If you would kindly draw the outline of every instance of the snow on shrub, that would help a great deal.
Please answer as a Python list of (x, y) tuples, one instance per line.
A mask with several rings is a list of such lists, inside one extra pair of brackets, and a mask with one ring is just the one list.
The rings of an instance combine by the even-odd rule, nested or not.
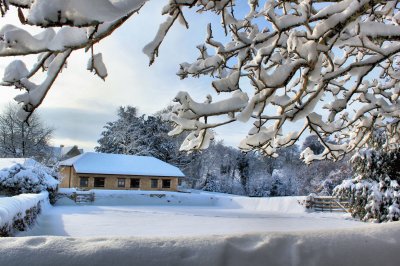
[(37, 216), (41, 211), (43, 203), (47, 202), (49, 193), (45, 191), (38, 194), (23, 194), (16, 196), (10, 197), (0, 198), (0, 236), (12, 236), (15, 232), (20, 231), (24, 231), (33, 224)]
[(10, 195), (16, 195), (24, 193), (38, 193), (42, 191), (50, 191), (50, 198), (53, 198), (55, 192), (59, 181), (54, 178), (50, 169), (32, 160), (26, 160), (25, 164), (16, 163), (9, 167), (4, 169), (0, 170), (0, 190)]
[(374, 180), (362, 180), (361, 175), (353, 179), (344, 181), (334, 189), (334, 194), (342, 198), (347, 198), (350, 200), (351, 212), (354, 217), (358, 217), (365, 221), (372, 221), (376, 222), (389, 221), (398, 221), (400, 217), (400, 210), (399, 206), (400, 200), (400, 187), (396, 180), (392, 180), (388, 177), (384, 180), (378, 182)]
[(341, 198), (346, 198), (350, 200), (350, 208), (352, 215), (366, 221), (382, 222), (385, 221), (398, 221), (400, 218), (400, 188), (399, 184), (400, 176), (400, 146), (396, 150), (386, 151), (381, 150), (385, 143), (382, 136), (375, 136), (371, 148), (361, 150), (353, 156), (351, 160), (355, 174), (354, 178), (350, 180), (345, 180), (338, 186), (334, 190), (334, 195)]

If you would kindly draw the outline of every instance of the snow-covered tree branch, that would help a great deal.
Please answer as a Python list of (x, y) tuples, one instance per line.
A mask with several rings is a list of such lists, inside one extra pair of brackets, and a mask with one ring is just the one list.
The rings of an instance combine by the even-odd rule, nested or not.
[[(399, 38), (400, 34), (399, 22), (398, 1), (314, 1), (310, 0), (296, 1), (248, 1), (249, 11), (245, 16), (238, 16), (240, 3), (235, 1), (171, 1), (164, 9), (165, 14), (172, 14), (186, 6), (199, 8), (201, 12), (213, 12), (220, 15), (223, 27), (228, 38), (219, 37), (212, 32), (216, 25), (208, 25), (205, 43), (198, 47), (200, 54), (197, 60), (191, 63), (182, 63), (178, 75), (182, 78), (210, 75), (215, 78), (211, 85), (217, 93), (226, 94), (228, 98), (220, 102), (197, 103), (181, 91), (175, 99), (178, 103), (171, 118), (178, 125), (175, 134), (187, 129), (193, 131), (197, 138), (204, 139), (203, 130), (210, 130), (209, 118), (216, 115), (226, 123), (253, 121), (254, 126), (239, 146), (244, 150), (256, 149), (273, 156), (279, 148), (293, 145), (307, 129), (317, 135), (325, 150), (316, 156), (310, 148), (303, 152), (302, 157), (307, 162), (317, 159), (339, 159), (351, 151), (364, 145), (375, 128), (384, 128), (388, 134), (388, 149), (395, 147), (399, 140), (399, 72), (398, 63), (400, 48)], [(286, 132), (287, 125), (300, 120), (304, 121), (304, 126), (297, 132)], [(325, 141), (329, 137), (335, 137), (335, 144)], [(182, 149), (191, 149), (192, 145), (184, 145)], [(153, 53), (148, 53), (151, 61)]]
[[(23, 105), (18, 117), (26, 121), (32, 113), (42, 102), (53, 83), (63, 68), (70, 54), (76, 50), (83, 49), (92, 51), (87, 68), (104, 80), (107, 75), (107, 71), (102, 59), (101, 53), (93, 54), (93, 46), (109, 35), (140, 9), (147, 0), (123, 0), (119, 1), (99, 0), (80, 1), (72, 0), (67, 1), (59, 0), (49, 2), (45, 0), (32, 1), (20, 0), (3, 0), (0, 5), (3, 16), (10, 7), (18, 8), (18, 16), (22, 24), (46, 28), (37, 34), (32, 34), (26, 30), (16, 26), (7, 24), (0, 29), (0, 57), (13, 56), (20, 56), (38, 54), (38, 59), (36, 64), (30, 72), (23, 61), (17, 60), (10, 63), (5, 70), (2, 86), (13, 86), (17, 89), (23, 89), (25, 92), (14, 99)], [(46, 71), (46, 77), (42, 83), (36, 84), (31, 80), (40, 69)]]
[[(358, 0), (327, 1), (307, 0), (288, 1), (278, 0), (249, 0), (247, 6), (243, 1), (225, 0), (170, 0), (162, 12), (168, 18), (161, 25), (154, 39), (143, 50), (152, 64), (162, 48), (162, 43), (170, 28), (178, 21), (188, 28), (191, 22), (186, 15), (187, 8), (192, 8), (203, 14), (212, 13), (220, 16), (223, 35), (217, 32), (218, 25), (208, 24), (204, 43), (197, 46), (200, 55), (195, 62), (181, 64), (177, 74), (182, 78), (210, 75), (214, 78), (211, 85), (217, 93), (226, 96), (223, 100), (214, 101), (209, 94), (204, 102), (195, 102), (187, 92), (179, 92), (175, 99), (177, 103), (169, 119), (177, 124), (171, 134), (179, 134), (186, 130), (191, 132), (183, 143), (181, 150), (204, 149), (213, 137), (212, 128), (231, 123), (253, 122), (253, 127), (239, 147), (246, 151), (255, 149), (272, 156), (277, 155), (277, 150), (294, 144), (305, 132), (310, 131), (317, 136), (324, 148), (322, 154), (314, 154), (310, 148), (301, 153), (305, 162), (327, 158), (335, 160), (366, 144), (373, 131), (379, 128), (384, 129), (387, 142), (386, 149), (396, 148), (399, 142), (399, 93), (400, 17), (398, 1)], [(5, 13), (10, 6), (17, 7), (21, 23), (46, 28), (43, 32), (35, 35), (14, 26), (6, 25), (0, 31), (0, 56), (40, 54), (38, 64), (29, 72), (22, 61), (13, 61), (6, 70), (3, 84), (26, 90), (24, 94), (15, 98), (24, 105), (21, 118), (26, 119), (40, 104), (59, 73), (70, 53), (78, 49), (92, 49), (94, 44), (107, 37), (145, 4), (146, 0), (88, 0), (84, 1), (66, 0), (46, 1), (6, 0), (1, 2), (1, 12)], [(108, 72), (99, 55), (94, 53), (88, 68), (104, 79)], [(35, 84), (29, 79), (41, 68), (47, 69), (47, 78), (40, 84)], [(288, 125), (303, 120), (303, 125), (299, 131), (289, 132)], [(329, 136), (337, 141), (327, 142)]]

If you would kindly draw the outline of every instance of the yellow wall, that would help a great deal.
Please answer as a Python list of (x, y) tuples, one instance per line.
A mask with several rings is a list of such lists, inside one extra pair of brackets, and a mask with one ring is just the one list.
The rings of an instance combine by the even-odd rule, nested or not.
[[(137, 176), (115, 175), (89, 174), (77, 174), (73, 167), (61, 167), (60, 172), (63, 178), (59, 186), (61, 188), (80, 188), (80, 177), (88, 177), (88, 187), (81, 187), (87, 189), (100, 189), (123, 190), (139, 190), (136, 188), (130, 188), (130, 179), (140, 179), (140, 190), (156, 190), (173, 191), (177, 191), (178, 181), (178, 177), (157, 177)], [(99, 187), (94, 187), (94, 177), (101, 177), (105, 178), (105, 183), (103, 188)], [(162, 188), (162, 180), (167, 179), (171, 180), (170, 188)], [(118, 178), (125, 178), (125, 187), (118, 187)], [(151, 188), (151, 179), (158, 179), (158, 188)]]
[(74, 187), (74, 185), (72, 183), (72, 177), (74, 174), (74, 169), (71, 167), (62, 167), (60, 170), (60, 175), (62, 176), (62, 180), (59, 186), (59, 187), (66, 188), (70, 187)]

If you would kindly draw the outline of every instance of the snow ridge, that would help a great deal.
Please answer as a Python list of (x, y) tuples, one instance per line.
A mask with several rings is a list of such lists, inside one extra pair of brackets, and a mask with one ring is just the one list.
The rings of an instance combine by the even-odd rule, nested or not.
[(12, 224), (15, 217), (20, 213), (23, 217), (26, 211), (37, 205), (39, 202), (43, 201), (48, 202), (48, 195), (49, 195), (47, 191), (44, 191), (38, 194), (23, 194), (11, 197), (0, 198), (0, 228), (8, 224), (8, 225)]
[(20, 265), (99, 265), (133, 265), (162, 265), (267, 265), (381, 265), (394, 266), (399, 264), (397, 255), (400, 236), (400, 223), (389, 223), (391, 224), (372, 225), (357, 229), (345, 230), (283, 233), (249, 234), (230, 236), (189, 237), (145, 238), (132, 237), (128, 238), (103, 238), (29, 237), (0, 239), (0, 248), (2, 252), (0, 259), (0, 264), (9, 266)]

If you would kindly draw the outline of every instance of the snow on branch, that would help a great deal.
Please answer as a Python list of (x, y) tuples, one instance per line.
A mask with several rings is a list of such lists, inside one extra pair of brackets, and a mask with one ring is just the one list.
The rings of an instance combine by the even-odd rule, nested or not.
[(42, 101), (45, 97), (64, 65), (67, 59), (71, 53), (71, 50), (68, 50), (63, 53), (58, 54), (54, 59), (49, 65), (46, 78), (41, 84), (36, 84), (30, 81), (25, 77), (19, 79), (17, 86), (26, 90), (26, 92), (22, 94), (18, 95), (14, 98), (18, 103), (23, 103), (23, 107), (18, 114), (19, 118), (24, 121), (27, 120), (34, 110), (40, 105)]
[(88, 70), (95, 73), (95, 75), (99, 76), (101, 79), (105, 80), (105, 79), (107, 76), (108, 75), (107, 70), (102, 58), (102, 54), (100, 53), (96, 54), (95, 54), (89, 59), (87, 67)]
[[(102, 79), (106, 78), (107, 70), (100, 53), (93, 55), (93, 46), (112, 33), (135, 13), (137, 13), (147, 0), (123, 0), (119, 1), (99, 0), (80, 1), (74, 0), (57, 0), (53, 1), (41, 0), (34, 1), (16, 0), (3, 2), (0, 8), (4, 14), (10, 7), (14, 6), (19, 8), (19, 16), (22, 23), (46, 28), (37, 34), (33, 34), (21, 27), (6, 24), (0, 30), (0, 57), (13, 56), (22, 56), (34, 54), (38, 55), (38, 61), (29, 72), (23, 61), (18, 59), (10, 63), (5, 70), (3, 81), (0, 85), (7, 86), (13, 86), (17, 89), (22, 89), (26, 91), (15, 97), (16, 102), (22, 103), (22, 108), (18, 115), (21, 119), (27, 121), (32, 112), (40, 105), (63, 68), (66, 67), (66, 62), (71, 53), (79, 49), (92, 50), (92, 54), (87, 67)], [(31, 81), (35, 78), (40, 69), (46, 72), (46, 77), (41, 83), (37, 84)]]
[[(326, 150), (317, 156), (305, 151), (302, 156), (306, 162), (322, 159), (340, 159), (346, 154), (365, 145), (375, 129), (383, 129), (388, 140), (384, 148), (391, 149), (397, 146), (400, 138), (400, 108), (399, 103), (400, 81), (400, 16), (398, 1), (366, 0), (346, 0), (328, 1), (298, 0), (294, 1), (262, 0), (241, 1), (229, 0), (169, 0), (161, 12), (166, 16), (153, 40), (143, 50), (152, 64), (162, 48), (162, 43), (170, 29), (177, 21), (186, 27), (190, 26), (192, 16), (185, 16), (188, 8), (196, 9), (201, 16), (213, 13), (220, 16), (222, 29), (226, 36), (221, 36), (214, 31), (219, 25), (208, 24), (204, 43), (196, 46), (200, 56), (193, 62), (185, 62), (181, 64), (177, 74), (182, 79), (209, 75), (213, 77), (212, 88), (225, 99), (213, 102), (211, 96), (207, 96), (204, 103), (195, 102), (187, 93), (180, 92), (175, 99), (177, 103), (169, 119), (177, 124), (171, 135), (191, 131), (181, 148), (185, 150), (204, 148), (212, 137), (212, 128), (230, 123), (251, 121), (254, 125), (240, 144), (243, 150), (258, 150), (275, 157), (278, 149), (292, 145), (308, 130), (316, 135)], [(20, 23), (47, 28), (38, 34), (33, 34), (19, 27), (7, 25), (0, 29), (0, 56), (39, 54), (40, 58), (32, 70), (28, 70), (22, 61), (12, 62), (2, 84), (24, 89), (28, 92), (16, 98), (23, 103), (26, 117), (40, 104), (61, 69), (60, 57), (67, 59), (67, 55), (78, 49), (92, 50), (93, 45), (107, 37), (145, 4), (146, 0), (91, 0), (87, 1), (69, 0), (37, 0), (33, 2), (23, 0), (1, 1), (0, 10), (3, 15), (9, 8), (18, 7)], [(108, 71), (96, 54), (89, 68), (104, 78)], [(45, 81), (37, 86), (29, 80), (42, 68), (49, 72)], [(295, 132), (286, 129), (296, 121), (303, 121), (303, 128)]]
[(147, 0), (118, 0), (114, 1), (106, 0), (87, 0), (83, 1), (77, 0), (54, 0), (50, 1), (46, 0), (37, 0), (33, 1), (21, 0), (12, 0), (8, 3), (14, 6), (21, 7), (27, 10), (26, 15), (24, 15), (24, 23), (35, 26), (49, 27), (58, 26), (58, 27), (67, 25), (75, 27), (84, 27), (97, 25), (106, 22), (111, 22), (119, 19), (127, 15), (131, 12), (140, 8)]
[[(396, 1), (345, 0), (341, 1), (284, 1), (260, 0), (248, 1), (250, 11), (244, 15), (237, 15), (239, 9), (243, 10), (245, 4), (237, 1), (172, 1), (164, 7), (164, 13), (169, 14), (172, 19), (177, 8), (184, 13), (184, 8), (197, 8), (201, 13), (212, 12), (221, 17), (222, 26), (229, 38), (217, 38), (209, 24), (203, 44), (197, 46), (200, 52), (198, 59), (191, 63), (182, 63), (177, 74), (182, 78), (211, 75), (216, 79), (211, 83), (217, 93), (234, 96), (243, 92), (240, 84), (251, 84), (253, 94), (246, 93), (248, 100), (244, 100), (234, 108), (224, 108), (224, 102), (197, 106), (188, 95), (179, 100), (170, 119), (176, 123), (175, 134), (185, 131), (198, 132), (199, 128), (208, 128), (223, 125), (207, 124), (207, 117), (217, 116), (226, 123), (253, 121), (254, 126), (240, 144), (240, 148), (246, 151), (255, 149), (272, 156), (277, 156), (277, 149), (293, 145), (307, 130), (316, 135), (325, 148), (322, 154), (316, 155), (307, 150), (302, 153), (302, 158), (308, 163), (314, 160), (330, 159), (337, 160), (353, 150), (366, 145), (373, 131), (379, 128), (386, 130), (388, 149), (398, 146), (400, 127), (399, 85), (400, 12)], [(286, 132), (289, 125), (300, 120), (304, 121), (304, 125), (299, 132)], [(166, 33), (159, 31), (155, 39), (163, 40)]]

